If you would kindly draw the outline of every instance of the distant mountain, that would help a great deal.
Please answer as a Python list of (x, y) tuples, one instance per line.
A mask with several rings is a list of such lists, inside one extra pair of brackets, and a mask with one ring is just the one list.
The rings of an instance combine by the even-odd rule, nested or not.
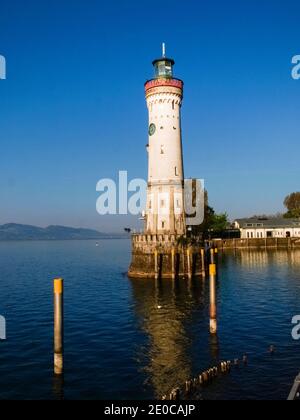
[(104, 234), (95, 230), (78, 228), (73, 228), (61, 226), (50, 226), (46, 228), (42, 228), (34, 226), (17, 224), (9, 223), (11, 224), (0, 225), (0, 241), (19, 240), (70, 240), (105, 239), (110, 238), (115, 236)]

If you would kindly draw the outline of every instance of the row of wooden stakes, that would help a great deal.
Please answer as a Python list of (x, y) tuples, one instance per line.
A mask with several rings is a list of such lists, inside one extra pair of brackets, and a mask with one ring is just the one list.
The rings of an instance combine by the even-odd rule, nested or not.
[[(238, 367), (239, 363), (239, 360), (235, 358), (234, 362), (228, 361), (224, 361), (220, 362), (218, 366), (209, 369), (198, 376), (198, 377), (188, 381), (186, 381), (184, 389), (177, 388), (171, 391), (170, 395), (164, 395), (161, 400), (167, 400), (176, 401), (187, 398), (191, 396), (202, 388), (210, 383), (221, 374), (226, 374), (230, 373), (233, 364)], [(247, 361), (247, 356), (243, 356), (243, 362), (246, 366), (248, 359)]]

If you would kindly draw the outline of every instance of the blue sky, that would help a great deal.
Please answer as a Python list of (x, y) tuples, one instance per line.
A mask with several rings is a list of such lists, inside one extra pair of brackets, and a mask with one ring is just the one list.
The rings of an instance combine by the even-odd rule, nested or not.
[(97, 198), (96, 183), (101, 178), (116, 178), (119, 170), (128, 170), (130, 178), (147, 177), (147, 157), (145, 151), (148, 124), (143, 85), (153, 74), (151, 62), (160, 55), (162, 41), (167, 43), (168, 54), (176, 60), (175, 75), (185, 81), (185, 98), (183, 108), (183, 138), (186, 177), (197, 177), (205, 179), (211, 203), (218, 212), (227, 211), (231, 218), (248, 215), (281, 211), (284, 197), (290, 192), (299, 190), (300, 168), (299, 114), (300, 82), (291, 78), (291, 57), (300, 53), (299, 30), (300, 4), (297, 0), (223, 1), (131, 1), (35, 0), (0, 0), (0, 52), (7, 60), (7, 81), (0, 81), (0, 223), (13, 222), (42, 225), (61, 224), (96, 228), (103, 231), (117, 231), (127, 225), (135, 226), (135, 219), (126, 220), (120, 217), (100, 217), (94, 210)]

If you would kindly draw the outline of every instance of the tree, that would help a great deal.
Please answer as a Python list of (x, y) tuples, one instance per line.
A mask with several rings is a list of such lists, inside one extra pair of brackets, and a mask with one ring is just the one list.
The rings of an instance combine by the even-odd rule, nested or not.
[(214, 214), (211, 221), (211, 229), (214, 233), (219, 234), (220, 234), (225, 230), (226, 230), (228, 222), (228, 216), (225, 212), (224, 214)]
[(228, 216), (226, 213), (222, 214), (216, 214), (213, 208), (209, 204), (208, 193), (209, 192), (205, 191), (204, 216), (204, 221), (201, 225), (197, 226), (192, 226), (191, 236), (195, 239), (195, 238), (208, 239), (212, 237), (216, 237), (221, 235), (227, 227), (228, 223)]
[(284, 201), (284, 204), (288, 211), (285, 215), (286, 218), (300, 218), (300, 192), (294, 192), (286, 197)]

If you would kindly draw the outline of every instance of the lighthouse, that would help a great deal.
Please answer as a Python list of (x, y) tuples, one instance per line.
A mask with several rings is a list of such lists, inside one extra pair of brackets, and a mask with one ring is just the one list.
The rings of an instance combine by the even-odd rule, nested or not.
[(183, 98), (183, 81), (174, 77), (174, 60), (166, 57), (166, 49), (163, 43), (162, 57), (153, 61), (154, 77), (145, 83), (145, 93), (149, 117), (148, 126), (148, 142), (147, 146), (148, 158), (148, 172), (147, 205), (144, 216), (145, 225), (143, 231), (132, 235), (132, 259), (128, 274), (130, 278), (173, 279), (180, 277), (190, 277), (202, 274), (204, 269), (201, 259), (201, 253), (197, 245), (192, 246), (187, 240), (185, 191), (181, 120), (181, 110)]
[(147, 201), (145, 228), (147, 234), (169, 234), (182, 236), (186, 233), (184, 203), (184, 177), (181, 122), (181, 109), (183, 97), (183, 82), (173, 76), (174, 60), (166, 57), (165, 43), (163, 49), (162, 57), (153, 61), (154, 71), (154, 78), (146, 82), (145, 87), (146, 99), (149, 116), (149, 125), (148, 129), (149, 141), (147, 146), (148, 154), (148, 178)]

